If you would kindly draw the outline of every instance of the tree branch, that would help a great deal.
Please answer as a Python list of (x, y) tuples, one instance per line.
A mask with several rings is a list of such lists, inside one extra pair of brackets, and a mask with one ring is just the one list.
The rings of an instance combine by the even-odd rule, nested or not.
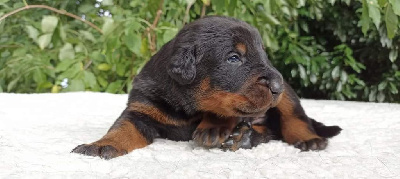
[(156, 16), (151, 26), (147, 29), (151, 52), (155, 52), (156, 50), (156, 35), (154, 31), (157, 25), (159, 20), (162, 13), (162, 11), (164, 0), (161, 0), (159, 6), (159, 7), (157, 11)]
[(206, 4), (203, 4), (201, 11), (201, 16), (199, 17), (203, 18), (205, 16), (206, 8), (207, 7)]
[(189, 16), (190, 9), (192, 5), (193, 5), (195, 1), (191, 2), (193, 3), (188, 3), (185, 11), (185, 15), (183, 20), (183, 24), (185, 24), (186, 23)]
[(24, 10), (36, 8), (45, 9), (55, 12), (59, 14), (65, 15), (73, 18), (83, 22), (83, 23), (87, 24), (98, 31), (102, 34), (103, 33), (101, 29), (92, 23), (83, 19), (80, 17), (73, 14), (69, 13), (68, 12), (64, 10), (60, 10), (46, 5), (27, 5), (23, 7), (10, 12), (6, 14), (1, 17), (0, 18), (0, 22), (6, 18), (14, 14)]
[(199, 17), (203, 18), (205, 15), (207, 7), (210, 6), (210, 1), (203, 1), (203, 5), (201, 11), (201, 16)]

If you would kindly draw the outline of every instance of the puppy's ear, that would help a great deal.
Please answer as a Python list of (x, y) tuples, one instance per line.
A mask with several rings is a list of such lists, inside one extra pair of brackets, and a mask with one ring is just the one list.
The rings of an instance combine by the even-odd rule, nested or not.
[(189, 47), (184, 47), (178, 48), (172, 56), (170, 60), (171, 60), (170, 63), (167, 68), (167, 71), (170, 76), (181, 85), (186, 85), (192, 83), (196, 76), (196, 64), (199, 58), (198, 56), (196, 59), (196, 53), (195, 48), (196, 47), (193, 46)]

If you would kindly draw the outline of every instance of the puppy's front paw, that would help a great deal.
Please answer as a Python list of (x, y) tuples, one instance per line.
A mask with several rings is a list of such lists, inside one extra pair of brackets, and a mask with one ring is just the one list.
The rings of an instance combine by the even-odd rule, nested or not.
[(198, 145), (206, 147), (220, 147), (222, 142), (226, 140), (229, 136), (231, 132), (230, 129), (223, 127), (216, 127), (212, 128), (200, 128), (196, 129), (192, 136), (194, 142)]
[(98, 156), (101, 158), (108, 160), (128, 153), (124, 150), (118, 150), (114, 147), (112, 145), (108, 145), (100, 146), (94, 143), (92, 144), (83, 144), (76, 147), (70, 152), (75, 153), (91, 156)]
[(232, 133), (228, 138), (227, 140), (223, 142), (221, 148), (225, 150), (228, 150), (235, 151), (241, 148), (248, 149), (252, 147), (251, 140), (251, 136), (252, 132), (251, 123), (249, 122), (242, 122), (238, 124), (232, 132)]
[(310, 140), (304, 141), (300, 141), (293, 144), (294, 146), (302, 151), (317, 150), (323, 150), (327, 147), (328, 143), (328, 140), (324, 138), (315, 138)]

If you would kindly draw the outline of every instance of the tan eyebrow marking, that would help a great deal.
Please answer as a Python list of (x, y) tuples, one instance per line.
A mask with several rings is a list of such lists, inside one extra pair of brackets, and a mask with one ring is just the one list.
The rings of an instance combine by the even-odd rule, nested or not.
[(236, 48), (242, 55), (246, 53), (247, 49), (246, 45), (242, 43), (237, 43), (236, 46)]

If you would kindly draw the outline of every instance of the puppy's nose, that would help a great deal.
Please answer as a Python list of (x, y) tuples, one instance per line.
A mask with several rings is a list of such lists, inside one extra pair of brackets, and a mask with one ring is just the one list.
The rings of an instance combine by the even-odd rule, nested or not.
[(283, 80), (281, 76), (279, 75), (280, 76), (273, 77), (263, 76), (258, 78), (258, 82), (257, 83), (268, 87), (274, 95), (278, 95), (282, 93), (284, 89)]

